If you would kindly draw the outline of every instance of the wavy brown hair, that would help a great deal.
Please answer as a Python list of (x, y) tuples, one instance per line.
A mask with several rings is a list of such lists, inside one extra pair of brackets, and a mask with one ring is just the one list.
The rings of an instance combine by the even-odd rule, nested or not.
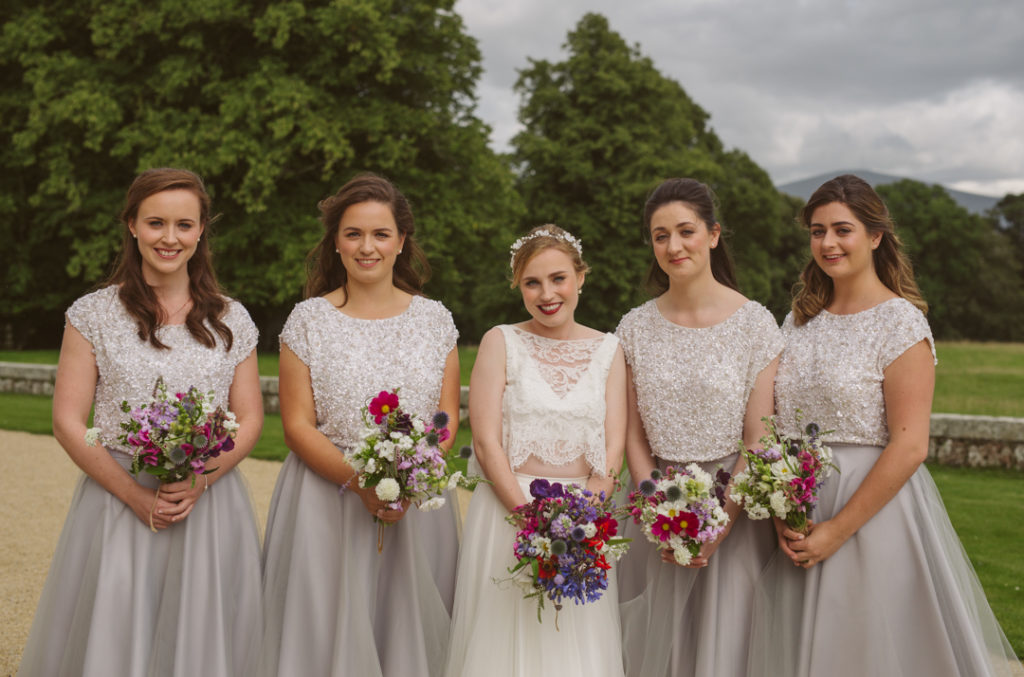
[(361, 173), (343, 185), (336, 194), (321, 201), (318, 205), (325, 234), (307, 257), (307, 280), (304, 290), (304, 298), (326, 295), (340, 287), (346, 290), (344, 305), (348, 301), (347, 282), (347, 273), (336, 250), (336, 240), (341, 218), (350, 206), (366, 202), (376, 202), (389, 206), (399, 233), (406, 237), (401, 252), (396, 256), (393, 272), (393, 285), (405, 292), (416, 295), (422, 294), (422, 288), (430, 274), (430, 267), (425, 255), (415, 240), (415, 224), (410, 204), (403, 194), (387, 179), (371, 173)]
[[(643, 236), (646, 243), (651, 244), (650, 231), (652, 218), (655, 212), (664, 205), (680, 201), (693, 209), (709, 231), (718, 222), (715, 216), (716, 198), (708, 185), (691, 178), (671, 178), (666, 180), (652, 191), (645, 202), (643, 213)], [(732, 258), (725, 241), (726, 230), (719, 224), (721, 230), (717, 247), (710, 249), (710, 262), (712, 275), (720, 283), (734, 290), (738, 290)], [(669, 290), (669, 277), (659, 265), (657, 259), (652, 257), (646, 277), (645, 285), (649, 293), (656, 297)]]
[[(568, 232), (561, 228), (552, 224), (547, 224), (532, 228), (524, 237), (528, 238), (522, 244), (512, 255), (511, 263), (512, 273), (510, 286), (515, 288), (521, 280), (524, 270), (529, 261), (542, 251), (551, 248), (561, 251), (569, 257), (577, 274), (590, 272), (590, 268), (582, 258), (581, 254), (565, 237), (572, 237)], [(552, 234), (535, 235), (541, 231)]]
[[(828, 181), (818, 188), (800, 212), (799, 222), (809, 230), (815, 210), (831, 203), (844, 204), (866, 228), (869, 234), (882, 233), (880, 244), (871, 252), (875, 273), (884, 285), (899, 296), (909, 301), (926, 314), (928, 307), (915, 281), (912, 266), (895, 231), (895, 225), (883, 200), (867, 182), (855, 175), (845, 174)], [(833, 281), (818, 265), (812, 257), (801, 273), (800, 280), (795, 286), (792, 306), (794, 325), (804, 325), (832, 302), (834, 291)]]
[(133, 238), (130, 228), (137, 216), (140, 205), (147, 198), (157, 193), (170, 190), (188, 190), (198, 198), (200, 209), (200, 224), (204, 227), (203, 236), (197, 241), (195, 251), (187, 263), (189, 290), (192, 306), (187, 315), (185, 324), (190, 334), (202, 345), (212, 348), (216, 346), (215, 332), (222, 340), (227, 351), (233, 345), (233, 333), (221, 319), (227, 308), (227, 301), (214, 273), (209, 246), (210, 225), (215, 219), (210, 217), (211, 201), (201, 178), (191, 171), (171, 168), (157, 168), (144, 171), (136, 177), (128, 190), (120, 217), (123, 228), (121, 253), (107, 284), (117, 285), (120, 299), (137, 324), (139, 338), (160, 349), (168, 348), (155, 334), (167, 319), (152, 287), (145, 281), (142, 270), (142, 260), (137, 241)]

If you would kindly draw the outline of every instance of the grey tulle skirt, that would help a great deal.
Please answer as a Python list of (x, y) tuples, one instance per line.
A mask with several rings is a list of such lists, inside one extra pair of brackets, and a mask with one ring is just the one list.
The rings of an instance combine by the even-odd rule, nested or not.
[[(542, 624), (538, 619), (535, 599), (524, 600), (522, 589), (510, 582), (508, 568), (516, 564), (513, 549), (516, 530), (504, 520), (508, 512), (487, 484), (479, 484), (467, 510), (459, 568), (449, 663), (445, 674), (449, 677), (529, 677), (547, 675), (563, 677), (622, 677), (622, 669), (614, 567), (609, 580), (609, 587), (599, 600), (581, 606), (567, 601), (557, 615), (551, 603), (546, 600)], [(527, 497), (534, 476), (516, 473), (516, 478)], [(555, 478), (550, 481), (584, 483), (586, 478)]]
[(266, 630), (261, 670), (264, 675), (356, 676), (427, 677), (440, 674), (446, 657), (458, 546), (453, 495), (441, 510), (424, 513), (411, 506), (407, 515), (384, 530), (382, 553), (377, 550), (378, 526), (354, 492), (339, 493), (339, 486), (317, 475), (294, 454), (289, 454), (280, 473), (270, 507), (264, 550), (264, 601)]
[[(979, 677), (1014, 674), (1014, 654), (991, 610), (972, 567), (949, 520), (937, 490), (926, 468), (922, 466), (887, 504), (829, 558), (808, 570), (796, 567), (779, 550), (764, 572), (755, 604), (749, 673), (753, 675), (831, 676)], [(855, 492), (880, 455), (881, 447), (832, 445), (841, 474), (831, 476), (822, 489), (813, 519), (819, 523), (836, 515)]]
[[(626, 674), (632, 677), (665, 677), (683, 675), (743, 676), (747, 669), (748, 629), (755, 585), (774, 548), (774, 531), (769, 523), (748, 520), (742, 513), (728, 535), (703, 569), (690, 569), (663, 562), (654, 544), (649, 543), (631, 519), (626, 535), (634, 539), (627, 559), (623, 561), (620, 611)], [(730, 471), (737, 458), (735, 454), (716, 461), (697, 464), (713, 474), (720, 464)], [(659, 459), (659, 466), (663, 468), (670, 464)]]
[[(237, 471), (230, 471), (202, 495), (185, 521), (153, 534), (126, 505), (84, 474), (76, 487), (24, 652), (18, 676), (124, 675), (161, 677), (228, 676), (251, 675), (255, 669), (262, 634), (259, 537), (249, 494)], [(154, 477), (140, 474), (140, 483), (156, 487)], [(113, 457), (126, 467), (130, 458), (113, 452)]]

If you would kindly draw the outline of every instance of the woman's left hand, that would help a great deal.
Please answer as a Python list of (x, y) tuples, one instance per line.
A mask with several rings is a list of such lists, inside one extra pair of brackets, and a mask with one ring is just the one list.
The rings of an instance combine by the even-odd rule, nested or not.
[[(812, 524), (808, 534), (800, 540), (787, 539), (788, 546), (792, 552), (791, 558), (796, 565), (807, 569), (827, 559), (839, 549), (848, 537), (841, 532), (836, 524), (831, 519), (816, 524)], [(783, 535), (797, 534), (788, 530)]]
[(164, 511), (164, 515), (168, 517), (172, 522), (179, 522), (185, 519), (191, 512), (199, 498), (205, 491), (208, 485), (208, 476), (195, 475), (194, 487), (192, 478), (176, 482), (161, 485), (160, 496), (175, 504), (174, 508)]

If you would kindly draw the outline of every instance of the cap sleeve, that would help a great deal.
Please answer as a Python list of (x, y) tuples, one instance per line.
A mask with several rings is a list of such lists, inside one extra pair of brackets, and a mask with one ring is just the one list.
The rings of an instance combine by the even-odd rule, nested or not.
[(232, 331), (233, 339), (230, 354), (232, 363), (236, 365), (240, 363), (250, 355), (257, 345), (259, 333), (246, 308), (240, 303), (230, 298), (225, 321)]
[(900, 299), (891, 304), (892, 308), (885, 320), (885, 331), (879, 354), (879, 368), (883, 370), (910, 348), (923, 340), (927, 340), (934, 360), (937, 364), (934, 342), (927, 320), (922, 312), (910, 302), (904, 299)]
[(781, 332), (772, 314), (763, 306), (755, 303), (756, 309), (753, 319), (750, 334), (752, 341), (747, 377), (747, 386), (748, 390), (752, 388), (758, 376), (782, 351), (784, 347), (784, 340)]
[(443, 304), (437, 301), (437, 306), (439, 318), (438, 320), (439, 324), (442, 328), (442, 341), (446, 356), (456, 345), (458, 340), (459, 334), (451, 313)]
[(627, 364), (632, 368), (633, 366), (633, 353), (635, 334), (636, 317), (638, 309), (634, 308), (622, 317), (615, 331), (615, 335), (619, 341)]
[(311, 303), (317, 299), (309, 299), (297, 305), (289, 315), (280, 335), (279, 340), (282, 346), (286, 345), (307, 366), (311, 365), (312, 359), (309, 336)]
[(109, 316), (109, 306), (112, 299), (117, 300), (115, 287), (111, 286), (86, 295), (77, 299), (66, 311), (66, 322), (75, 328), (93, 347), (93, 353), (99, 341), (102, 321)]

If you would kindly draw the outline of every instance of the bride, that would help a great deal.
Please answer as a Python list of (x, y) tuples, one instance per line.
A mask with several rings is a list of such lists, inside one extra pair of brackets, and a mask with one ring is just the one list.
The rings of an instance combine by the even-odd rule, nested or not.
[(519, 288), (530, 319), (517, 324), (496, 326), (483, 336), (471, 379), (470, 412), (476, 458), (490, 485), (480, 484), (470, 502), (459, 563), (447, 676), (491, 674), (512, 676), (545, 674), (601, 676), (623, 675), (616, 588), (612, 571), (607, 590), (600, 600), (581, 606), (566, 604), (559, 613), (557, 632), (553, 609), (546, 605), (542, 623), (538, 623), (535, 600), (523, 600), (521, 589), (505, 581), (514, 562), (513, 545), (516, 531), (503, 518), (528, 500), (530, 482), (536, 478), (582, 485), (594, 492), (610, 492), (623, 455), (626, 415), (624, 358), (616, 337), (575, 323), (574, 313), (588, 268), (582, 259), (580, 241), (554, 225), (536, 227), (512, 246), (512, 285)]

